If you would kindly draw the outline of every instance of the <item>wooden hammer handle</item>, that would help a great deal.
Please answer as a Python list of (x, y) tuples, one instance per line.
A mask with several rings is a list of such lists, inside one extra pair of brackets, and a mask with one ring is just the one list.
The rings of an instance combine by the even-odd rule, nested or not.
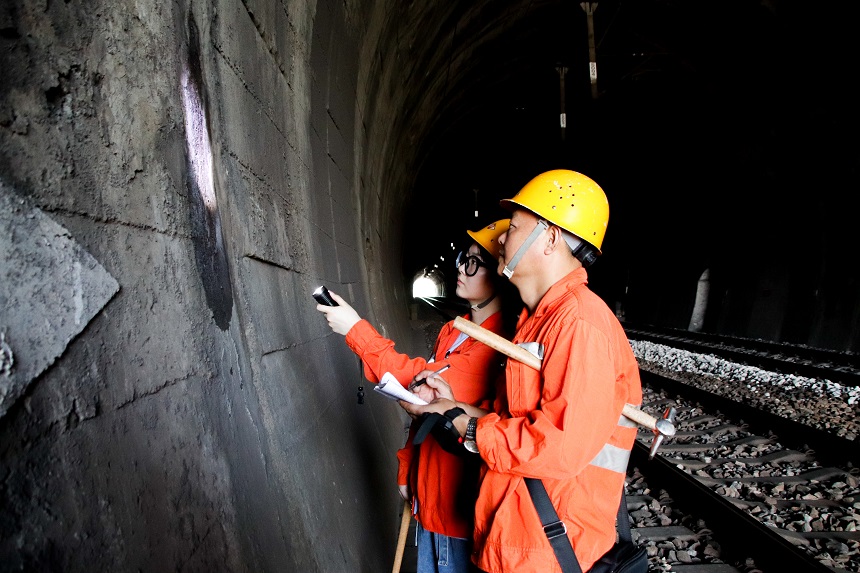
[(400, 573), (401, 565), (405, 549), (405, 544), (407, 539), (408, 531), (411, 519), (411, 508), (410, 504), (407, 500), (404, 504), (399, 535), (396, 548), (395, 558), (392, 570), (392, 573)]
[[(459, 316), (454, 319), (454, 327), (462, 332), (501, 353), (539, 371), (542, 363), (541, 359), (535, 356), (523, 348), (492, 332)], [(640, 425), (652, 430), (656, 429), (656, 418), (630, 404), (625, 404), (622, 414), (629, 419)]]
[(535, 356), (523, 348), (496, 334), (470, 321), (458, 316), (454, 320), (454, 327), (462, 332), (484, 344), (503, 354), (521, 362), (530, 367), (539, 371), (541, 367), (541, 359)]

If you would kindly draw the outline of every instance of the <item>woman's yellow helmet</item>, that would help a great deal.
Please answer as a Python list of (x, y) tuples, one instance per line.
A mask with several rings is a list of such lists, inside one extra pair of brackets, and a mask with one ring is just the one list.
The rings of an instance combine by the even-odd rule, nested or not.
[(500, 247), (498, 239), (502, 234), (506, 233), (510, 225), (510, 219), (502, 219), (488, 225), (482, 229), (477, 231), (466, 230), (470, 237), (474, 240), (482, 247), (491, 254), (494, 259), (498, 259), (500, 252)]

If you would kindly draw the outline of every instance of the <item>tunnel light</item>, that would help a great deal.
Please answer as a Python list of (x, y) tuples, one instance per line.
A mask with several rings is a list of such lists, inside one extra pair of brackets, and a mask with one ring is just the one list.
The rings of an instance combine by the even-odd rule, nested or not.
[(183, 69), (181, 76), (182, 97), (185, 114), (186, 142), (190, 164), (196, 184), (206, 209), (211, 213), (217, 211), (216, 197), (214, 186), (212, 152), (206, 125), (206, 115), (198, 87), (191, 79), (188, 69)]
[(420, 298), (437, 297), (442, 296), (438, 284), (429, 277), (420, 277), (413, 282), (413, 298)]
[(444, 298), (446, 295), (446, 279), (443, 273), (435, 268), (437, 265), (430, 266), (428, 265), (413, 276), (412, 284), (413, 298), (423, 299), (425, 300), (435, 298)]

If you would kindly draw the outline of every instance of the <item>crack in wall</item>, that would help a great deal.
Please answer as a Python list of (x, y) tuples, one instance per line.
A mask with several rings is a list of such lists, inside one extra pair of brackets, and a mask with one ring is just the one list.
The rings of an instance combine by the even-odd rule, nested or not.
[(248, 253), (242, 256), (245, 258), (266, 265), (270, 266), (287, 271), (294, 272), (299, 275), (304, 274), (293, 268), (285, 266), (269, 260), (265, 259), (253, 254)]
[(216, 42), (214, 46), (215, 51), (220, 55), (229, 69), (233, 71), (235, 76), (248, 93), (259, 106), (262, 112), (282, 137), (287, 144), (290, 144), (290, 140), (274, 119), (267, 111), (267, 107), (259, 96), (251, 89), (249, 85), (242, 76), (242, 72), (224, 52)]
[(47, 213), (63, 215), (73, 217), (78, 217), (90, 220), (94, 222), (111, 225), (118, 225), (123, 227), (152, 232), (171, 238), (188, 239), (192, 239), (191, 235), (159, 228), (145, 224), (126, 221), (113, 217), (107, 217), (95, 214), (73, 210), (61, 207), (55, 207), (37, 206), (43, 211)]
[(298, 342), (290, 344), (286, 346), (266, 351), (261, 354), (261, 358), (267, 357), (267, 356), (278, 353), (283, 352), (315, 342), (328, 338), (334, 335), (334, 332), (331, 332), (323, 336), (312, 338)]
[[(286, 79), (286, 71), (285, 66), (280, 58), (280, 54), (276, 47), (270, 44), (268, 37), (261, 24), (256, 17), (253, 11), (249, 6), (247, 0), (242, 0), (242, 3), (258, 35), (266, 47), (267, 50), (272, 59), (281, 73)], [(288, 15), (285, 9), (285, 15)]]
[(112, 412), (117, 412), (142, 399), (154, 396), (165, 390), (187, 381), (193, 378), (200, 378), (202, 380), (215, 378), (215, 374), (210, 372), (205, 375), (193, 372), (185, 376), (169, 380), (154, 388), (139, 393), (136, 387), (131, 398), (119, 404)]

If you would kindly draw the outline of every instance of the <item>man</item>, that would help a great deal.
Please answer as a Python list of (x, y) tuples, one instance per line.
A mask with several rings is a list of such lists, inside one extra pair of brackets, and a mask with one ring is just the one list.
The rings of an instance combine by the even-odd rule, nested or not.
[(615, 521), (637, 426), (621, 415), (625, 403), (641, 404), (641, 387), (637, 363), (622, 327), (607, 305), (588, 288), (586, 268), (598, 257), (608, 221), (608, 203), (602, 189), (588, 177), (574, 171), (556, 170), (538, 175), (502, 206), (513, 212), (508, 232), (500, 238), (499, 270), (516, 286), (526, 307), (518, 323), (513, 343), (530, 343), (543, 358), (540, 373), (510, 358), (506, 363), (505, 392), (500, 392), (490, 413), (456, 401), (443, 379), (430, 377), (423, 397), (436, 400), (426, 406), (406, 408), (412, 413), (443, 412), (459, 406), (467, 413), (454, 418), (454, 425), (464, 438), (469, 451), (477, 451), (484, 463), (479, 497), (476, 506), (473, 561), (481, 570), (492, 573), (535, 573), (559, 570), (557, 557), (547, 538), (523, 478), (540, 478), (573, 546), (580, 567), (585, 571), (615, 543)]

